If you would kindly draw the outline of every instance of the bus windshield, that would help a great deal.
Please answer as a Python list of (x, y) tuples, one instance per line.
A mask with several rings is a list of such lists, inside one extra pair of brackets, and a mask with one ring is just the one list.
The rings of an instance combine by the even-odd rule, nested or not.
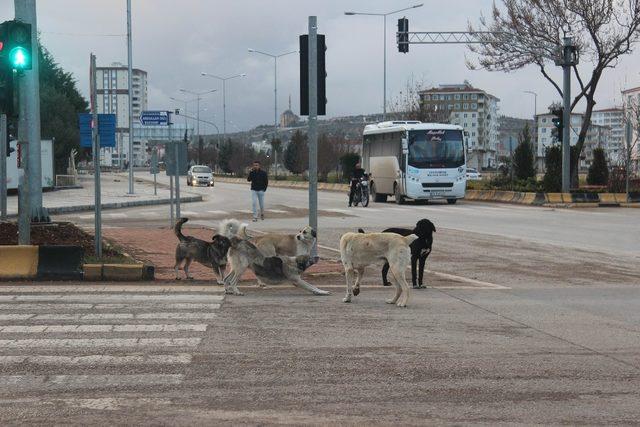
[(409, 131), (409, 139), (408, 146), (409, 150), (408, 165), (418, 168), (453, 168), (461, 166), (465, 164), (462, 132), (459, 130), (443, 130), (431, 129), (429, 130), (413, 130)]

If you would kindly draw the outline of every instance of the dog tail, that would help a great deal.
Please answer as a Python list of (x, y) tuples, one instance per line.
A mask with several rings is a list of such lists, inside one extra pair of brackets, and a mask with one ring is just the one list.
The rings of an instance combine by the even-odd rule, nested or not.
[(365, 232), (362, 228), (358, 228), (358, 233), (366, 234), (365, 233)]
[(220, 234), (228, 238), (238, 237), (242, 239), (245, 239), (249, 237), (246, 231), (247, 227), (247, 223), (241, 223), (235, 219), (227, 219), (220, 222), (219, 228), (219, 234)]
[(407, 245), (409, 245), (415, 240), (419, 238), (420, 237), (415, 234), (411, 234), (407, 236), (405, 236), (403, 237)]
[(174, 232), (180, 242), (182, 242), (186, 240), (186, 238), (182, 233), (181, 229), (183, 224), (187, 222), (189, 218), (180, 218), (176, 223), (174, 227)]

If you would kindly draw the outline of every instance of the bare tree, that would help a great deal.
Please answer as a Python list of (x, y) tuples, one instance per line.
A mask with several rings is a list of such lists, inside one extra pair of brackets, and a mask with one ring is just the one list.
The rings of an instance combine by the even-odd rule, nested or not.
[[(640, 15), (640, 0), (502, 0), (503, 9), (494, 4), (491, 19), (481, 15), (477, 28), (469, 23), (469, 31), (489, 31), (478, 36), (485, 43), (468, 47), (480, 55), (479, 65), (490, 71), (514, 71), (529, 65), (536, 65), (543, 76), (555, 89), (562, 98), (561, 85), (550, 76), (547, 67), (554, 64), (561, 51), (561, 31), (568, 31), (572, 35), (581, 55), (581, 61), (591, 63), (589, 75), (574, 65), (573, 70), (580, 89), (572, 100), (571, 109), (584, 99), (586, 108), (576, 147), (578, 154), (582, 152), (594, 107), (596, 89), (605, 70), (616, 66), (621, 56), (631, 53), (639, 37)], [(572, 174), (572, 183), (575, 188), (578, 184), (578, 168), (579, 156), (575, 156)], [(475, 68), (474, 64), (468, 63), (471, 68)]]
[(427, 87), (422, 81), (417, 81), (412, 75), (406, 82), (403, 90), (398, 93), (389, 106), (390, 113), (390, 117), (397, 120), (418, 120), (424, 122), (448, 123), (450, 119), (450, 111), (442, 109), (437, 109), (433, 106), (423, 105), (420, 101), (420, 92)]
[(631, 138), (627, 138), (626, 132), (620, 156), (621, 163), (624, 167), (625, 183), (625, 191), (627, 195), (627, 199), (629, 198), (630, 184), (630, 179), (632, 174), (637, 173), (638, 163), (638, 144), (640, 137), (640, 99), (637, 97), (631, 97), (625, 100), (625, 116), (624, 118), (625, 130), (627, 125), (631, 127)]

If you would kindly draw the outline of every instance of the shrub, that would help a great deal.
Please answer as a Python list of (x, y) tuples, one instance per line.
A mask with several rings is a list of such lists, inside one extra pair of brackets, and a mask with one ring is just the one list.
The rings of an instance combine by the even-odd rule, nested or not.
[(535, 177), (535, 165), (534, 167), (535, 158), (533, 145), (531, 142), (531, 137), (528, 124), (527, 123), (519, 136), (519, 143), (514, 152), (513, 163), (514, 177), (519, 180), (525, 180), (529, 178)]
[(593, 150), (593, 161), (588, 170), (587, 181), (588, 185), (607, 185), (609, 177), (609, 172), (605, 155), (605, 150), (599, 147)]

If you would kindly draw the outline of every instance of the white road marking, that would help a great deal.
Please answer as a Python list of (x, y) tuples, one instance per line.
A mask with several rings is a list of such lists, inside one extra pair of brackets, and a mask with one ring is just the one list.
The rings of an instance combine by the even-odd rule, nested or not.
[[(495, 290), (504, 289), (512, 289), (505, 286), (477, 280), (468, 278), (463, 276), (453, 275), (454, 274), (436, 272), (431, 270), (426, 270), (424, 271), (438, 276), (451, 280), (478, 285), (477, 287), (455, 287), (455, 289), (497, 289)], [(319, 248), (339, 253), (341, 252), (337, 249), (322, 245), (318, 245), (318, 249)], [(443, 287), (437, 287), (441, 289)], [(450, 289), (454, 289), (453, 287)]]
[[(130, 303), (108, 303), (102, 304), (70, 303), (16, 303), (0, 304), (0, 310), (28, 310), (32, 311), (53, 310), (91, 310), (89, 309), (105, 310), (130, 309), (139, 307), (140, 303), (135, 301)], [(206, 303), (164, 303), (161, 302), (157, 303), (146, 305), (157, 310), (215, 310), (221, 308), (219, 303), (208, 304)]]
[(166, 332), (193, 331), (204, 332), (207, 328), (207, 324), (135, 324), (113, 325), (109, 324), (103, 325), (84, 325), (71, 324), (67, 325), (18, 325), (0, 326), (0, 333), (94, 333), (117, 332)]
[(128, 216), (127, 214), (123, 213), (105, 213), (103, 216), (110, 218), (127, 218)]
[(190, 211), (185, 211), (181, 210), (181, 215), (190, 216), (197, 216), (201, 213), (200, 212)]
[(70, 356), (32, 355), (8, 356), (0, 356), (0, 364), (4, 365), (11, 364), (20, 364), (24, 363), (29, 364), (52, 365), (119, 365), (142, 364), (189, 364), (192, 360), (192, 355), (185, 353), (177, 354), (155, 354), (107, 355), (100, 354), (94, 355)]
[(228, 211), (220, 210), (210, 210), (205, 212), (210, 213), (216, 215), (228, 215), (229, 212)]
[(354, 211), (350, 209), (349, 209), (327, 208), (323, 209), (319, 209), (322, 211), (332, 212), (339, 213), (351, 213)]
[(89, 302), (96, 303), (116, 301), (144, 301), (151, 304), (166, 301), (175, 302), (204, 301), (222, 301), (225, 297), (221, 295), (178, 294), (153, 294), (149, 295), (135, 294), (126, 295), (112, 294), (70, 294), (65, 294), (24, 295), (0, 295), (0, 301), (6, 302), (10, 301), (23, 302), (61, 301), (64, 302)]
[(267, 209), (266, 212), (273, 213), (280, 213), (284, 214), (289, 212), (284, 210), (271, 209)]
[(0, 286), (0, 294), (5, 293), (62, 293), (69, 292), (74, 293), (79, 292), (86, 293), (90, 292), (119, 293), (138, 293), (142, 292), (147, 293), (172, 293), (178, 291), (182, 293), (190, 292), (224, 294), (224, 290), (222, 287), (202, 285), (114, 285), (90, 285), (71, 286), (57, 285), (35, 286), (10, 285)]
[[(214, 313), (202, 312), (153, 312), (151, 313), (97, 313), (83, 314), (77, 313), (69, 314), (65, 313), (37, 314), (33, 313), (29, 314), (18, 314), (0, 315), (0, 320), (57, 320), (80, 321), (113, 320), (127, 320), (136, 319), (140, 320), (161, 319), (182, 320), (205, 319), (212, 319), (218, 316)], [(12, 317), (14, 316), (22, 316), (20, 317)], [(5, 318), (2, 316), (8, 316)]]
[(85, 214), (81, 215), (77, 215), (77, 218), (82, 219), (89, 219), (94, 218), (94, 215), (88, 215)]
[(58, 389), (63, 390), (72, 389), (95, 388), (118, 387), (144, 386), (155, 385), (176, 385), (182, 383), (184, 379), (184, 375), (180, 374), (132, 374), (130, 375), (6, 375), (0, 376), (0, 387), (4, 392), (37, 390), (48, 389)]
[(114, 348), (131, 347), (137, 348), (144, 347), (196, 347), (200, 342), (202, 338), (123, 338), (69, 339), (30, 339), (0, 340), (0, 348), (7, 349), (42, 348), (68, 348), (101, 347)]

